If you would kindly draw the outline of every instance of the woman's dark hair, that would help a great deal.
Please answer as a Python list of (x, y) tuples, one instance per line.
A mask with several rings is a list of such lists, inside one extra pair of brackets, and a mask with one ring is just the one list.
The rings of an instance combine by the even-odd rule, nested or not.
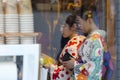
[(68, 27), (72, 27), (73, 24), (76, 23), (76, 17), (78, 16), (74, 15), (69, 15), (66, 20), (65, 22), (70, 26)]

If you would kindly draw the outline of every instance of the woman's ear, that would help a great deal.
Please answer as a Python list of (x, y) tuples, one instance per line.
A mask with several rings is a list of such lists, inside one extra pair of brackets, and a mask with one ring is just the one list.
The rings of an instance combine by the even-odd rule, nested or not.
[(76, 31), (77, 26), (75, 22), (72, 27), (72, 30), (75, 31)]

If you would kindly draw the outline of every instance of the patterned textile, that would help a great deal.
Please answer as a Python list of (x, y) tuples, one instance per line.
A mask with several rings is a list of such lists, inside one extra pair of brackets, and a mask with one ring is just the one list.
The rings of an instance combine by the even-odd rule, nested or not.
[[(85, 38), (84, 36), (76, 36), (71, 39), (69, 41), (66, 45), (62, 51), (60, 55), (60, 59), (61, 58), (67, 53), (68, 53), (74, 58), (77, 60), (78, 58), (78, 49), (81, 45), (83, 42)], [(61, 66), (55, 65), (51, 65), (50, 73), (51, 75), (51, 80), (73, 80), (72, 74), (73, 76), (73, 71), (72, 71), (68, 69), (62, 65)]]
[(105, 52), (104, 53), (104, 58), (103, 67), (104, 65), (103, 70), (103, 80), (112, 80), (113, 70), (114, 72), (113, 65), (110, 53), (109, 51)]
[(85, 41), (81, 46), (78, 51), (78, 52), (82, 59), (82, 62), (75, 62), (74, 75), (75, 73), (75, 80), (102, 80), (102, 71), (103, 59), (104, 47), (103, 43), (104, 45), (104, 41), (103, 39), (105, 35), (105, 32), (101, 30), (98, 30), (94, 31), (89, 35)]

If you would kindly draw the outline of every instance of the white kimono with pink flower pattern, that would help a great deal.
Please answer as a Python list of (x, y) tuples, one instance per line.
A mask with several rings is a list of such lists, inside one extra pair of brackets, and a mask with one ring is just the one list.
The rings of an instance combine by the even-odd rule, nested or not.
[[(78, 58), (78, 49), (81, 45), (83, 42), (85, 38), (84, 36), (76, 36), (71, 39), (69, 41), (66, 45), (62, 51), (61, 55), (60, 53), (60, 58), (61, 58), (67, 53), (69, 53), (73, 58), (77, 60)], [(72, 74), (73, 76), (73, 71), (72, 71), (68, 69), (62, 65), (61, 66), (55, 65), (51, 65), (50, 73), (51, 77), (51, 80), (73, 80)]]

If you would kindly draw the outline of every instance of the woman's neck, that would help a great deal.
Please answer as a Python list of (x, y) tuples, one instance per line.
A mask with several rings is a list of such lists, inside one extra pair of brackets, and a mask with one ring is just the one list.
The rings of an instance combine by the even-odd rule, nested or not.
[(75, 33), (71, 35), (70, 39), (72, 39), (74, 37), (78, 35), (79, 34)]
[(95, 27), (91, 27), (90, 31), (87, 33), (90, 34), (94, 31), (98, 29), (98, 28), (94, 26)]

